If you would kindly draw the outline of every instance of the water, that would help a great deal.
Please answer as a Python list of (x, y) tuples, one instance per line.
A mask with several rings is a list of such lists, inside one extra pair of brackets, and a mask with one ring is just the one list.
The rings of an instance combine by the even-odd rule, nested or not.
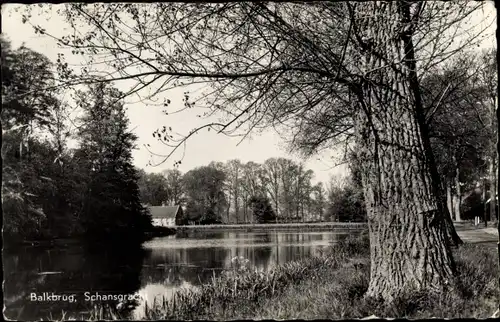
[(130, 313), (132, 317), (140, 319), (145, 300), (150, 304), (155, 296), (169, 298), (175, 290), (182, 288), (194, 288), (216, 276), (224, 269), (231, 269), (232, 258), (241, 256), (249, 260), (249, 266), (253, 269), (264, 271), (282, 263), (320, 254), (321, 250), (353, 232), (339, 230), (334, 232), (212, 232), (192, 233), (186, 236), (172, 236), (152, 239), (136, 249), (123, 249), (117, 248), (105, 250), (101, 247), (90, 249), (77, 243), (57, 248), (26, 247), (12, 251), (3, 253), (5, 316), (10, 319), (33, 320), (60, 318), (62, 312), (77, 317), (89, 312), (94, 304), (106, 302), (104, 296), (116, 296), (109, 303), (116, 305), (117, 299), (131, 294), (142, 299), (137, 307)]

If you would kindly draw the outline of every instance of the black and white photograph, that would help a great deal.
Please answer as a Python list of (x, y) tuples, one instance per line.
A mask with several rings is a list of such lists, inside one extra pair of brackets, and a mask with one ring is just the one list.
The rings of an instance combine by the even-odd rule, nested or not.
[(393, 1), (255, 1), (104, 3), (7, 3), (1, 6), (2, 158), (2, 214), (3, 318), (10, 321), (187, 320), (292, 320), (500, 318), (499, 172), (497, 9), (495, 1)]

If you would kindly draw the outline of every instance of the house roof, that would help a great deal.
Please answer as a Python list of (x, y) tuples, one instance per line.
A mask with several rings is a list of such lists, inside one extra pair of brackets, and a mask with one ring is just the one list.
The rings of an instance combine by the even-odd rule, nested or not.
[(175, 219), (176, 215), (178, 212), (180, 208), (180, 206), (150, 206), (147, 208), (149, 208), (151, 215), (153, 219)]

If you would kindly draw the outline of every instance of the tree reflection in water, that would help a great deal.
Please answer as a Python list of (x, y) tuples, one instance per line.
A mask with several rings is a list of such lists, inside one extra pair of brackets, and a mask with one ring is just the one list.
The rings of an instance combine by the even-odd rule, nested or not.
[[(140, 286), (140, 274), (145, 251), (139, 246), (122, 249), (118, 247), (108, 248), (103, 246), (90, 248), (81, 244), (75, 243), (67, 247), (59, 248), (24, 247), (3, 253), (4, 277), (4, 293), (5, 317), (12, 319), (32, 320), (47, 319), (60, 319), (63, 311), (73, 313), (84, 313), (89, 311), (94, 303), (85, 301), (84, 292), (104, 294), (133, 294)], [(75, 294), (76, 302), (62, 301), (31, 301), (31, 292), (42, 296), (43, 292), (65, 295)]]
[(312, 232), (308, 233), (296, 232), (255, 232), (251, 233), (243, 232), (195, 232), (168, 239), (158, 239), (149, 244), (148, 255), (144, 260), (143, 269), (141, 273), (141, 292), (148, 292), (148, 285), (156, 285), (151, 290), (155, 294), (162, 284), (166, 293), (171, 294), (169, 290), (181, 287), (193, 287), (210, 281), (213, 275), (217, 276), (225, 269), (233, 269), (232, 259), (236, 257), (242, 257), (249, 260), (250, 268), (261, 271), (265, 271), (277, 265), (303, 257), (319, 255), (320, 250), (336, 241), (338, 235), (331, 232)]

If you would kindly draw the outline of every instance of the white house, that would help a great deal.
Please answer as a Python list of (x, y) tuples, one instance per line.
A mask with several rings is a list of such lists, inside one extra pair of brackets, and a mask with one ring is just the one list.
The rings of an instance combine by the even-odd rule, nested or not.
[(152, 217), (152, 222), (154, 226), (159, 226), (170, 227), (175, 226), (175, 219), (177, 215), (182, 216), (182, 208), (179, 206), (148, 206)]

